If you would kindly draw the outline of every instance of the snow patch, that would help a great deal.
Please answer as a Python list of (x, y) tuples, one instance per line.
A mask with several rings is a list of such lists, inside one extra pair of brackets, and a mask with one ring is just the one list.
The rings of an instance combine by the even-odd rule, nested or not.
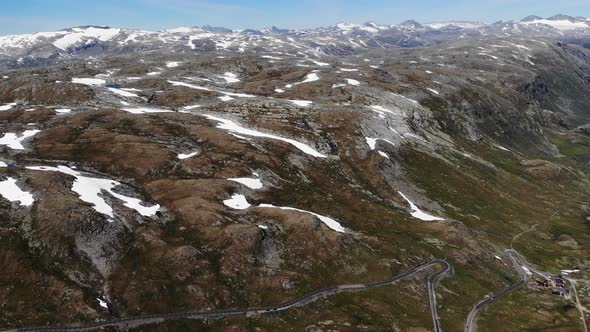
[(295, 211), (310, 214), (316, 217), (323, 223), (331, 229), (337, 232), (342, 233), (346, 233), (347, 229), (344, 227), (337, 221), (329, 217), (325, 216), (312, 212), (295, 208), (289, 207), (280, 207), (269, 204), (261, 204), (257, 207), (262, 208), (274, 208), (278, 209)]
[(382, 151), (377, 151), (381, 156), (385, 158), (390, 159), (389, 155), (386, 153)]
[(227, 180), (240, 183), (251, 189), (260, 189), (264, 186), (260, 179), (256, 178), (230, 178)]
[(0, 140), (0, 145), (5, 145), (12, 149), (17, 150), (23, 150), (25, 149), (22, 142), (28, 138), (31, 137), (40, 132), (40, 130), (25, 130), (20, 136), (15, 133), (5, 133), (4, 135)]
[(178, 159), (183, 160), (188, 159), (197, 155), (198, 155), (199, 152), (197, 151), (198, 152), (194, 152), (186, 154), (179, 154), (177, 155)]
[(18, 104), (16, 103), (8, 103), (10, 104), (6, 104), (2, 106), (0, 106), (0, 111), (5, 111), (11, 109)]
[(122, 89), (112, 88), (108, 88), (110, 91), (114, 93), (123, 97), (140, 97), (136, 94)]
[(220, 100), (225, 102), (230, 101), (234, 99), (233, 97), (226, 95), (218, 97)]
[(233, 133), (249, 136), (268, 138), (281, 141), (286, 142), (294, 146), (303, 152), (307, 154), (315, 157), (326, 158), (326, 156), (320, 153), (306, 144), (299, 142), (295, 140), (282, 137), (271, 134), (268, 134), (253, 130), (242, 127), (230, 120), (223, 119), (212, 115), (205, 114), (204, 116), (211, 120), (219, 122), (217, 128), (226, 130)]
[(368, 146), (369, 146), (371, 150), (375, 150), (377, 141), (380, 140), (381, 140), (390, 144), (393, 146), (395, 146), (395, 144), (389, 140), (388, 139), (380, 138), (375, 138), (365, 137), (366, 142)]
[(302, 100), (290, 100), (288, 101), (298, 106), (303, 107), (308, 107), (312, 105), (313, 103), (312, 101)]
[(229, 199), (227, 199), (223, 201), (224, 205), (233, 209), (243, 210), (248, 208), (251, 206), (247, 201), (244, 195), (239, 194), (235, 194)]
[(16, 179), (8, 177), (5, 181), (0, 181), (0, 196), (1, 196), (12, 202), (19, 202), (19, 205), (24, 206), (30, 206), (34, 203), (34, 199), (31, 193), (24, 191), (18, 187), (16, 183), (17, 181)]
[(82, 201), (90, 203), (96, 211), (109, 217), (114, 219), (113, 209), (101, 196), (102, 192), (107, 192), (114, 197), (124, 202), (125, 206), (136, 211), (143, 216), (153, 216), (161, 207), (157, 204), (149, 207), (144, 205), (140, 199), (126, 196), (115, 192), (113, 189), (122, 184), (114, 180), (103, 178), (95, 178), (82, 175), (81, 173), (71, 168), (64, 166), (51, 167), (45, 166), (32, 166), (26, 168), (30, 170), (59, 172), (65, 174), (75, 177), (71, 190), (77, 193)]
[(410, 214), (414, 217), (421, 220), (426, 221), (440, 221), (445, 219), (439, 217), (433, 216), (422, 211), (400, 191), (397, 192), (407, 201), (410, 206)]
[(139, 114), (158, 113), (164, 113), (173, 112), (170, 110), (163, 109), (149, 108), (122, 108), (123, 111), (128, 112), (134, 114)]
[(90, 44), (95, 38), (101, 41), (107, 41), (115, 37), (120, 31), (120, 29), (102, 28), (89, 27), (87, 28), (72, 28), (73, 32), (68, 33), (53, 43), (54, 46), (64, 51), (78, 43), (82, 41), (86, 44)]
[(528, 25), (540, 24), (547, 25), (551, 26), (558, 30), (565, 31), (569, 30), (589, 28), (590, 26), (588, 23), (580, 22), (572, 22), (568, 20), (557, 20), (539, 19), (525, 22), (520, 22), (521, 24)]
[(297, 83), (294, 83), (291, 87), (294, 85), (298, 85), (311, 82), (317, 81), (320, 79), (319, 75), (316, 74), (318, 73), (311, 73), (305, 76), (307, 77), (302, 81)]
[(219, 76), (219, 77), (225, 80), (228, 84), (240, 82), (240, 80), (236, 74), (229, 72), (227, 72), (223, 74), (225, 75)]
[(99, 85), (103, 85), (107, 82), (103, 79), (93, 78), (72, 78), (72, 83), (81, 84), (92, 86)]
[(495, 144), (497, 145), (493, 145), (496, 147), (500, 149), (501, 150), (509, 152), (513, 152), (512, 151), (502, 146)]
[(182, 62), (178, 62), (174, 61), (172, 62), (168, 62), (166, 63), (166, 67), (170, 68), (174, 68), (179, 66)]
[(103, 308), (108, 309), (108, 307), (107, 302), (100, 298), (96, 298), (96, 299), (99, 303), (99, 307), (100, 306)]
[(331, 64), (323, 62), (322, 62), (315, 60), (313, 60), (309, 59), (309, 61), (314, 63), (315, 64), (319, 66), (328, 66)]

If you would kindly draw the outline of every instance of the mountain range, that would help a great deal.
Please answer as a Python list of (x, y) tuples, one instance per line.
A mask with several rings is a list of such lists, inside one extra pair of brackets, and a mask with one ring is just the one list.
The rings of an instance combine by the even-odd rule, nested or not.
[(357, 54), (370, 49), (382, 48), (427, 46), (445, 42), (474, 38), (513, 37), (558, 38), (583, 44), (590, 44), (590, 18), (557, 15), (547, 18), (529, 16), (521, 20), (501, 21), (489, 24), (479, 22), (455, 21), (428, 23), (422, 24), (410, 19), (396, 25), (387, 25), (368, 22), (362, 24), (340, 23), (332, 26), (299, 30), (276, 28), (235, 30), (219, 27), (183, 27), (158, 31), (151, 31), (93, 26), (74, 27), (54, 32), (41, 32), (30, 34), (0, 36), (0, 65), (10, 68), (43, 64), (61, 58), (75, 56), (91, 56), (106, 53), (127, 53), (141, 51), (169, 50), (173, 52), (194, 52), (215, 51), (268, 53), (268, 56), (287, 54), (303, 56), (337, 56)]

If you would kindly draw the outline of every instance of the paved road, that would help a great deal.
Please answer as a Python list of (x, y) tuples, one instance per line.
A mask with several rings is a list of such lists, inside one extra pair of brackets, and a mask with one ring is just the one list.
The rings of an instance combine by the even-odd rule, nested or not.
[(523, 267), (529, 265), (524, 261), (522, 260), (522, 256), (515, 251), (511, 249), (506, 249), (505, 251), (509, 258), (510, 258), (515, 269), (519, 272), (520, 278), (519, 282), (516, 283), (503, 290), (484, 299), (475, 305), (469, 314), (464, 327), (464, 332), (473, 332), (477, 331), (475, 324), (475, 319), (480, 310), (487, 305), (506, 295), (525, 284), (528, 278), (527, 274)]
[(437, 282), (441, 279), (443, 275), (447, 273), (451, 266), (445, 262), (442, 269), (431, 276), (428, 281), (428, 291), (429, 301), (434, 330), (436, 332), (442, 332), (442, 329), (436, 306), (436, 301), (435, 286)]
[(29, 331), (27, 332), (53, 332), (57, 331), (72, 332), (96, 330), (101, 328), (110, 327), (128, 328), (148, 324), (183, 318), (194, 319), (198, 319), (224, 317), (236, 315), (250, 315), (272, 313), (287, 310), (294, 307), (299, 307), (332, 295), (343, 292), (355, 292), (379, 287), (389, 285), (423, 271), (437, 265), (443, 265), (442, 269), (431, 276), (428, 282), (429, 294), (429, 300), (436, 331), (440, 331), (440, 325), (436, 311), (436, 301), (434, 291), (434, 285), (440, 278), (445, 273), (449, 270), (450, 266), (445, 260), (435, 259), (419, 265), (395, 277), (381, 281), (365, 284), (342, 285), (324, 288), (304, 295), (275, 306), (220, 310), (188, 312), (146, 315), (123, 318), (75, 326), (22, 328), (5, 332)]

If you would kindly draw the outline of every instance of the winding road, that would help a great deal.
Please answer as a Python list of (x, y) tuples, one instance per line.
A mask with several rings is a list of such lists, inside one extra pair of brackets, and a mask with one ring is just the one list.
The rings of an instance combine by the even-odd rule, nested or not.
[(520, 274), (520, 279), (518, 282), (499, 292), (487, 297), (475, 305), (469, 314), (464, 327), (464, 332), (474, 332), (477, 330), (475, 324), (475, 320), (479, 311), (487, 305), (517, 289), (524, 285), (528, 279), (528, 276), (523, 266), (529, 265), (523, 260), (522, 256), (512, 249), (506, 249), (505, 252), (511, 260), (514, 267)]
[(436, 308), (436, 296), (434, 290), (435, 285), (446, 272), (450, 269), (450, 265), (446, 261), (439, 259), (434, 259), (430, 261), (419, 265), (397, 276), (382, 281), (365, 284), (358, 284), (340, 285), (332, 287), (323, 288), (288, 301), (275, 306), (219, 310), (144, 315), (110, 320), (75, 326), (40, 327), (22, 328), (5, 331), (8, 332), (24, 331), (33, 332), (50, 332), (60, 331), (69, 332), (88, 331), (108, 327), (113, 327), (126, 328), (184, 318), (193, 319), (215, 318), (240, 315), (251, 315), (272, 313), (287, 310), (294, 307), (300, 307), (335, 294), (345, 292), (356, 292), (389, 285), (435, 266), (439, 265), (443, 267), (428, 279), (428, 292), (431, 312), (435, 331), (441, 331), (440, 324)]
[(436, 301), (435, 286), (442, 277), (447, 273), (450, 268), (450, 264), (445, 264), (442, 269), (437, 272), (430, 277), (427, 284), (428, 288), (428, 294), (431, 313), (433, 323), (434, 331), (437, 332), (442, 332), (442, 329), (436, 306)]

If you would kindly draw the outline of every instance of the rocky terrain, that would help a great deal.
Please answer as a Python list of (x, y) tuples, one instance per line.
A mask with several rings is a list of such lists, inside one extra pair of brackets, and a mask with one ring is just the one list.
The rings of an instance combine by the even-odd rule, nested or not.
[[(515, 248), (532, 264), (545, 271), (575, 270), (578, 300), (552, 295), (532, 282), (486, 309), (476, 323), (481, 331), (550, 330), (579, 331), (590, 303), (589, 245), (590, 51), (570, 41), (585, 36), (585, 19), (555, 17), (550, 22), (568, 21), (576, 27), (566, 33), (532, 16), (518, 23), (425, 25), (410, 22), (394, 27), (342, 25), (302, 32), (277, 30), (232, 32), (221, 29), (182, 29), (154, 33), (85, 27), (43, 35), (0, 37), (3, 51), (0, 94), (0, 327), (59, 326), (145, 314), (262, 306), (276, 304), (326, 286), (380, 281), (434, 258), (445, 259), (453, 268), (437, 287), (437, 305), (443, 330), (462, 331), (466, 316), (479, 300), (519, 280), (503, 249)], [(277, 314), (202, 320), (174, 320), (140, 327), (136, 330), (293, 331), (432, 330), (425, 275), (395, 285), (358, 293), (347, 293)], [(404, 29), (423, 42), (372, 46), (368, 42)], [(531, 27), (530, 35), (490, 33), (492, 28), (512, 25)], [(317, 41), (339, 33), (337, 46)], [(431, 37), (446, 31), (459, 37), (442, 40)]]

